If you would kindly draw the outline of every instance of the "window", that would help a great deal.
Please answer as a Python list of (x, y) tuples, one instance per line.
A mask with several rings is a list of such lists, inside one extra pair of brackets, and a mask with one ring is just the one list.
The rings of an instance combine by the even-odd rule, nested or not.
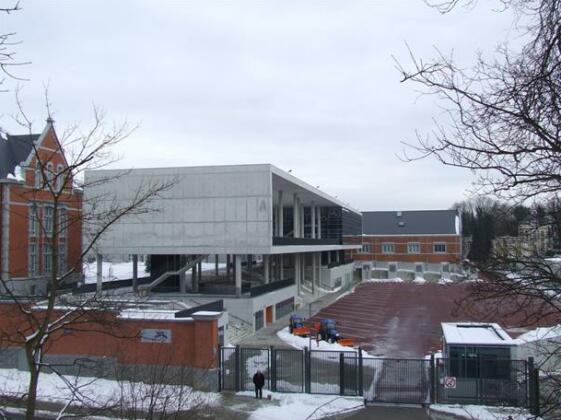
[(49, 162), (47, 165), (47, 179), (50, 185), (53, 185), (52, 182), (54, 178), (55, 174), (54, 173), (54, 166), (52, 162)]
[(442, 265), (441, 267), (442, 273), (449, 273), (450, 271), (450, 264), (448, 263), (442, 263)]
[(44, 212), (44, 225), (45, 233), (49, 234), (52, 233), (53, 229), (53, 213), (54, 209), (51, 207), (45, 207)]
[(415, 266), (415, 272), (419, 274), (422, 273), (423, 273), (424, 269), (423, 263), (417, 263)]
[(433, 252), (436, 253), (446, 253), (446, 243), (434, 243), (433, 246)]
[(38, 164), (38, 166), (35, 170), (35, 188), (39, 189), (42, 188), (43, 184), (43, 175), (40, 167)]
[(46, 244), (44, 245), (43, 258), (43, 265), (44, 273), (48, 274), (52, 272), (52, 248), (50, 244)]
[(255, 312), (254, 316), (255, 320), (255, 331), (259, 330), (259, 329), (263, 328), (264, 324), (264, 311), (262, 310)]
[(61, 239), (66, 237), (67, 225), (67, 210), (64, 208), (60, 208), (59, 213), (59, 218), (58, 231)]
[(371, 246), (368, 244), (362, 244), (362, 248), (360, 252), (362, 253), (369, 254), (371, 250)]
[(38, 214), (38, 210), (37, 205), (33, 204), (29, 207), (29, 236), (34, 238), (37, 234)]
[(64, 185), (65, 176), (63, 164), (59, 164), (57, 165), (56, 178), (56, 189), (57, 191), (61, 191)]
[(59, 267), (58, 268), (58, 274), (59, 276), (63, 274), (66, 270), (66, 259), (67, 261), (66, 254), (66, 243), (62, 240), (59, 244), (59, 248), (58, 263)]
[(420, 254), (421, 250), (421, 248), (420, 243), (416, 242), (411, 242), (407, 244), (407, 252), (410, 254)]
[(294, 298), (290, 298), (290, 299), (285, 300), (276, 304), (275, 307), (275, 312), (276, 320), (278, 320), (286, 315), (294, 311)]
[(397, 263), (391, 263), (388, 265), (388, 269), (390, 273), (396, 273), (397, 271)]
[(34, 277), (37, 273), (37, 245), (36, 243), (32, 243), (30, 244), (29, 245), (29, 253), (28, 270), (29, 276)]
[(382, 253), (385, 254), (393, 254), (395, 251), (395, 244), (393, 243), (382, 243)]

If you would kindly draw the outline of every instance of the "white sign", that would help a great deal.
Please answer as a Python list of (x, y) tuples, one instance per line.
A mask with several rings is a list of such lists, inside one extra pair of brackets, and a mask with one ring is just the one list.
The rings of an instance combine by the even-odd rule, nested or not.
[(456, 387), (456, 377), (445, 377), (444, 380), (444, 388), (447, 389), (455, 389)]
[(172, 334), (170, 329), (143, 329), (141, 332), (141, 342), (148, 343), (171, 343), (172, 339)]

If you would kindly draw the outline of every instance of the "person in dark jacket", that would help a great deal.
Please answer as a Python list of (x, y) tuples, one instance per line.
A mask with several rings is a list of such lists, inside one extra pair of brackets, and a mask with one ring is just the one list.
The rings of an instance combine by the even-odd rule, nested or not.
[(254, 374), (253, 378), (253, 382), (255, 386), (255, 388), (256, 400), (257, 398), (261, 399), (262, 397), (262, 389), (264, 385), (265, 381), (265, 377), (263, 373), (259, 370)]

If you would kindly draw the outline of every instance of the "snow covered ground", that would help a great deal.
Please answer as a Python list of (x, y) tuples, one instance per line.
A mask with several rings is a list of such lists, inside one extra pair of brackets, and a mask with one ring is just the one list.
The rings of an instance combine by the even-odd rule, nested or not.
[[(122, 397), (129, 406), (139, 409), (146, 409), (145, 405), (149, 401), (141, 397), (149, 394), (148, 385), (138, 382), (119, 382), (114, 380), (80, 377), (66, 375), (62, 378), (55, 374), (42, 373), (39, 378), (38, 389), (38, 399), (42, 401), (65, 404), (72, 398), (72, 393), (68, 384), (80, 391), (86, 404), (93, 407), (102, 407), (119, 402)], [(175, 409), (186, 410), (202, 405), (209, 406), (220, 406), (221, 395), (216, 393), (198, 391), (186, 386), (182, 387), (169, 385), (158, 387), (158, 404), (166, 403), (166, 407)], [(3, 395), (14, 397), (20, 397), (26, 392), (29, 379), (29, 373), (14, 369), (0, 369), (0, 390)]]
[[(264, 391), (263, 398), (271, 394), (271, 400), (279, 404), (270, 405), (261, 407), (252, 412), (248, 419), (253, 420), (295, 420), (318, 419), (344, 412), (348, 412), (364, 408), (363, 398), (359, 397), (342, 397), (330, 395), (288, 394)], [(254, 397), (254, 392), (250, 391), (246, 391), (236, 394), (246, 396)]]
[[(310, 339), (296, 336), (290, 333), (288, 327), (286, 327), (281, 330), (277, 332), (277, 336), (284, 342), (295, 348), (299, 349), (303, 349), (310, 346)], [(343, 351), (348, 352), (358, 352), (358, 349), (343, 346), (337, 343), (329, 343), (322, 340), (318, 343), (315, 339), (311, 339), (311, 350), (323, 350), (339, 352)], [(363, 357), (371, 356), (368, 353), (362, 350)]]
[[(106, 282), (120, 280), (131, 279), (133, 274), (133, 266), (132, 262), (127, 262), (113, 263), (104, 261), (102, 264), (102, 270), (103, 282)], [(94, 261), (94, 263), (84, 264), (83, 268), (85, 277), (85, 283), (97, 283), (96, 264)], [(144, 263), (140, 262), (138, 264), (138, 277), (144, 277), (150, 274), (145, 272), (145, 268)], [(215, 269), (215, 264), (213, 263), (202, 262), (202, 271), (209, 271)], [(226, 263), (220, 263), (218, 268), (222, 269), (226, 267)]]
[(432, 404), (429, 410), (441, 413), (451, 414), (458, 417), (473, 420), (482, 420), (503, 419), (512, 418), (512, 420), (516, 420), (537, 419), (524, 409), (512, 407), (500, 407), (471, 405), (454, 405)]

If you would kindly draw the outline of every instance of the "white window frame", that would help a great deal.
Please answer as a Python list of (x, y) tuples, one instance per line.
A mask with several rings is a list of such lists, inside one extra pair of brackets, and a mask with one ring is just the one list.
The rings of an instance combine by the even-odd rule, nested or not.
[(53, 186), (53, 181), (55, 173), (54, 172), (54, 165), (52, 162), (48, 162), (47, 165), (47, 178), (49, 185)]
[(28, 273), (30, 277), (35, 277), (38, 273), (38, 244), (35, 242), (30, 242), (28, 248)]
[[(410, 254), (420, 254), (421, 252), (421, 246), (420, 242), (408, 242), (407, 245), (407, 253)], [(412, 251), (411, 248), (412, 246), (416, 246), (417, 247), (417, 251)]]
[(44, 229), (46, 234), (51, 234), (53, 230), (54, 218), (54, 208), (51, 206), (45, 206), (43, 210), (44, 216)]
[(29, 227), (28, 234), (29, 232), (29, 237), (36, 237), (38, 232), (39, 209), (37, 205), (38, 204), (32, 203), (29, 207), (29, 218), (28, 216), (29, 223)]
[(371, 244), (364, 244), (363, 242), (361, 249), (360, 248), (359, 253), (364, 254), (370, 254), (371, 252)]
[[(447, 244), (444, 242), (437, 242), (433, 243), (433, 253), (436, 254), (446, 254), (447, 252)], [(444, 247), (444, 251), (437, 251), (437, 246), (442, 246)]]
[(67, 230), (67, 219), (68, 221), (67, 213), (67, 209), (63, 207), (62, 206), (59, 210), (59, 220), (58, 227), (59, 237), (62, 238), (66, 238)]
[(38, 164), (36, 169), (35, 170), (35, 188), (39, 189), (42, 188), (43, 184), (43, 174), (40, 165)]
[(63, 182), (65, 177), (63, 174), (64, 169), (64, 165), (60, 164), (57, 165), (56, 178), (56, 190), (60, 192), (63, 188), (64, 186), (64, 182)]
[[(384, 254), (395, 254), (395, 243), (391, 242), (386, 242), (381, 244), (381, 253)], [(389, 250), (391, 247), (391, 251)]]
[(46, 243), (44, 244), (43, 257), (43, 273), (48, 274), (52, 273), (52, 248), (50, 244)]

